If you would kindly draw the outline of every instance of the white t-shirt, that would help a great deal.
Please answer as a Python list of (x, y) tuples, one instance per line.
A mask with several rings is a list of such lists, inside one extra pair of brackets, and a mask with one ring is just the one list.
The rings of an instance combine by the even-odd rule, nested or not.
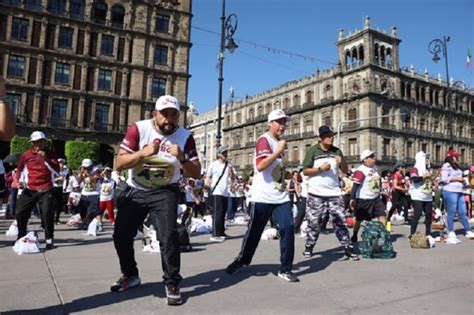
[[(207, 176), (211, 178), (211, 192), (214, 188), (212, 195), (217, 195), (226, 197), (230, 195), (229, 194), (228, 188), (231, 181), (230, 174), (232, 165), (228, 161), (226, 169), (218, 184), (217, 182), (224, 170), (225, 163), (220, 160), (216, 160), (209, 165), (207, 172)], [(217, 188), (216, 186), (217, 183)]]
[(279, 204), (290, 201), (284, 178), (285, 170), (281, 156), (273, 161), (268, 167), (261, 172), (257, 170), (257, 161), (269, 156), (278, 149), (278, 140), (273, 137), (268, 133), (266, 133), (259, 137), (256, 143), (254, 167), (254, 175), (252, 185), (252, 190), (251, 201), (255, 202), (273, 204)]
[(306, 198), (308, 197), (308, 176), (303, 175), (303, 174), (301, 171), (302, 183), (300, 185), (301, 189), (300, 193), (301, 197)]
[(376, 167), (368, 167), (362, 164), (358, 167), (353, 176), (353, 180), (354, 184), (359, 184), (361, 185), (356, 193), (356, 198), (365, 199), (374, 199), (380, 197), (381, 183), (381, 178), (378, 172)]
[(112, 179), (103, 178), (100, 184), (100, 201), (109, 201), (113, 199), (114, 193), (115, 181)]
[(144, 163), (128, 170), (129, 175), (127, 181), (130, 186), (143, 190), (150, 190), (178, 183), (180, 176), (181, 164), (176, 157), (169, 153), (169, 149), (171, 145), (176, 144), (184, 153), (187, 158), (191, 161), (198, 160), (194, 138), (191, 133), (186, 129), (179, 127), (170, 135), (164, 135), (155, 129), (153, 119), (149, 119), (136, 122), (130, 126), (120, 146), (120, 148), (132, 153), (142, 150), (146, 146), (153, 141), (160, 141), (160, 146), (157, 154), (144, 159)]
[[(81, 185), (82, 188), (81, 195), (86, 196), (98, 196), (100, 193), (100, 180), (99, 178), (100, 172), (97, 168), (93, 168), (91, 176), (85, 177), (82, 182)], [(96, 179), (94, 184), (94, 180), (90, 178), (93, 177)]]
[[(430, 176), (429, 178), (424, 179), (420, 182), (417, 183), (412, 181), (410, 188), (410, 196), (412, 200), (423, 201), (433, 201), (433, 181)], [(415, 166), (409, 170), (410, 177), (421, 177), (419, 170)]]

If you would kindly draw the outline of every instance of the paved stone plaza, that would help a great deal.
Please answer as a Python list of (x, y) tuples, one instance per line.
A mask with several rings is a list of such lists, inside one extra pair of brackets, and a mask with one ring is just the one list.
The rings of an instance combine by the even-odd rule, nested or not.
[[(182, 293), (185, 304), (179, 307), (170, 307), (165, 304), (165, 294), (161, 279), (161, 266), (159, 256), (141, 253), (141, 241), (135, 241), (136, 256), (141, 273), (142, 285), (127, 292), (119, 293), (109, 293), (109, 286), (120, 276), (118, 262), (111, 239), (112, 227), (107, 225), (105, 231), (97, 238), (85, 236), (83, 231), (70, 228), (64, 225), (56, 226), (56, 249), (45, 253), (17, 256), (11, 249), (13, 240), (6, 237), (5, 233), (11, 221), (1, 220), (0, 225), (0, 262), (2, 269), (0, 280), (0, 313), (5, 314), (63, 314), (74, 313), (99, 314), (333, 314), (474, 314), (473, 296), (474, 292), (474, 242), (460, 236), (463, 242), (457, 245), (437, 244), (436, 248), (429, 250), (415, 250), (410, 248), (407, 240), (408, 226), (395, 226), (392, 235), (398, 256), (391, 260), (374, 260), (362, 259), (356, 262), (342, 260), (343, 252), (334, 234), (321, 235), (316, 248), (317, 254), (308, 260), (302, 257), (304, 242), (302, 238), (296, 238), (294, 270), (302, 282), (296, 283), (287, 283), (274, 275), (279, 265), (279, 241), (261, 241), (252, 265), (241, 270), (233, 276), (226, 275), (224, 268), (237, 255), (246, 226), (230, 225), (227, 232), (232, 238), (221, 244), (210, 243), (208, 234), (192, 236), (194, 251), (182, 254)], [(38, 221), (34, 219), (32, 228), (38, 228)]]

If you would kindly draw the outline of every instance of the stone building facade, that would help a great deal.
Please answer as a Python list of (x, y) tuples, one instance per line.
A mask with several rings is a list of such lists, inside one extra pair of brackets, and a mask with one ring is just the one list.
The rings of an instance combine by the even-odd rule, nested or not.
[(115, 149), (127, 128), (132, 122), (149, 117), (157, 97), (164, 94), (175, 94), (182, 104), (187, 104), (189, 69), (191, 0), (147, 0), (141, 1), (103, 0), (0, 0), (0, 74), (6, 78), (9, 100), (16, 118), (20, 135), (27, 135), (34, 129), (44, 130), (60, 150), (61, 142), (73, 139), (93, 140)]
[[(418, 73), (412, 68), (399, 68), (399, 40), (395, 26), (390, 34), (371, 28), (370, 19), (366, 18), (364, 28), (346, 35), (340, 30), (337, 44), (339, 62), (337, 66), (285, 84), (232, 104), (227, 104), (223, 121), (224, 144), (231, 148), (230, 155), (234, 163), (242, 168), (251, 168), (254, 152), (255, 139), (267, 130), (267, 115), (272, 109), (281, 108), (291, 115), (285, 136), (288, 141), (288, 149), (285, 158), (292, 167), (299, 168), (306, 152), (317, 140), (317, 129), (322, 124), (331, 125), (336, 132), (340, 123), (340, 145), (351, 167), (358, 165), (360, 152), (365, 149), (376, 150), (379, 165), (389, 167), (398, 159), (413, 164), (415, 153), (420, 150), (431, 153), (434, 165), (439, 166), (444, 159), (445, 153), (451, 145), (462, 154), (462, 163), (472, 163), (474, 159), (474, 91), (456, 83), (448, 93), (446, 83), (439, 78), (428, 77), (428, 73)], [(411, 117), (408, 122), (403, 122), (399, 114), (402, 107), (409, 109)], [(384, 118), (369, 118), (390, 115)]]

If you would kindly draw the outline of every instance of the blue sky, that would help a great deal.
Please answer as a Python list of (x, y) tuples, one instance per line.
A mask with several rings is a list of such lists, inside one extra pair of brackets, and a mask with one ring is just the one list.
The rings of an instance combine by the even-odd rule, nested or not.
[[(426, 67), (431, 77), (437, 77), (439, 72), (445, 80), (444, 60), (435, 65), (428, 50), (428, 45), (431, 40), (446, 35), (450, 36), (448, 47), (449, 74), (455, 81), (464, 80), (470, 88), (474, 85), (473, 70), (466, 69), (466, 59), (468, 47), (474, 55), (474, 0), (394, 0), (390, 1), (376, 0), (226, 0), (226, 14), (235, 13), (238, 17), (238, 27), (234, 37), (240, 47), (232, 54), (226, 53), (224, 65), (223, 99), (225, 103), (229, 98), (229, 88), (233, 85), (237, 99), (253, 95), (291, 80), (297, 79), (321, 69), (331, 68), (337, 61), (336, 43), (339, 28), (343, 28), (347, 37), (348, 32), (363, 29), (363, 19), (367, 14), (371, 19), (371, 27), (390, 32), (393, 25), (398, 28), (398, 36), (402, 41), (400, 45), (400, 66), (405, 67), (413, 66), (423, 73)], [(192, 76), (189, 82), (188, 101), (194, 101), (199, 113), (207, 112), (218, 105), (218, 80), (217, 57), (219, 49), (220, 33), (221, 0), (193, 0), (193, 14), (191, 34), (192, 47), (190, 58), (190, 72)], [(296, 54), (312, 58), (296, 57)]]

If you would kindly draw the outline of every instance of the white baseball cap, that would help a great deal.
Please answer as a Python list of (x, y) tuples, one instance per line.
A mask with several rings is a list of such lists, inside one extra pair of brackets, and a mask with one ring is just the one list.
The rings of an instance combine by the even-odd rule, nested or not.
[(169, 95), (165, 95), (158, 98), (155, 105), (155, 110), (161, 111), (167, 108), (172, 108), (178, 111), (179, 113), (180, 109), (180, 106), (178, 101), (176, 97)]
[(93, 165), (93, 161), (92, 163), (91, 159), (83, 159), (81, 165), (81, 167), (89, 168), (90, 167)]
[(44, 133), (40, 131), (34, 131), (30, 136), (30, 141), (33, 142), (43, 139), (46, 139), (46, 137)]
[(268, 116), (268, 122), (274, 121), (279, 119), (284, 118), (288, 120), (290, 119), (290, 117), (286, 115), (284, 111), (280, 109), (276, 109), (272, 111), (271, 111)]
[(367, 149), (363, 151), (362, 152), (360, 155), (360, 160), (363, 161), (368, 157), (372, 155), (376, 155), (374, 154), (376, 153), (370, 150)]

